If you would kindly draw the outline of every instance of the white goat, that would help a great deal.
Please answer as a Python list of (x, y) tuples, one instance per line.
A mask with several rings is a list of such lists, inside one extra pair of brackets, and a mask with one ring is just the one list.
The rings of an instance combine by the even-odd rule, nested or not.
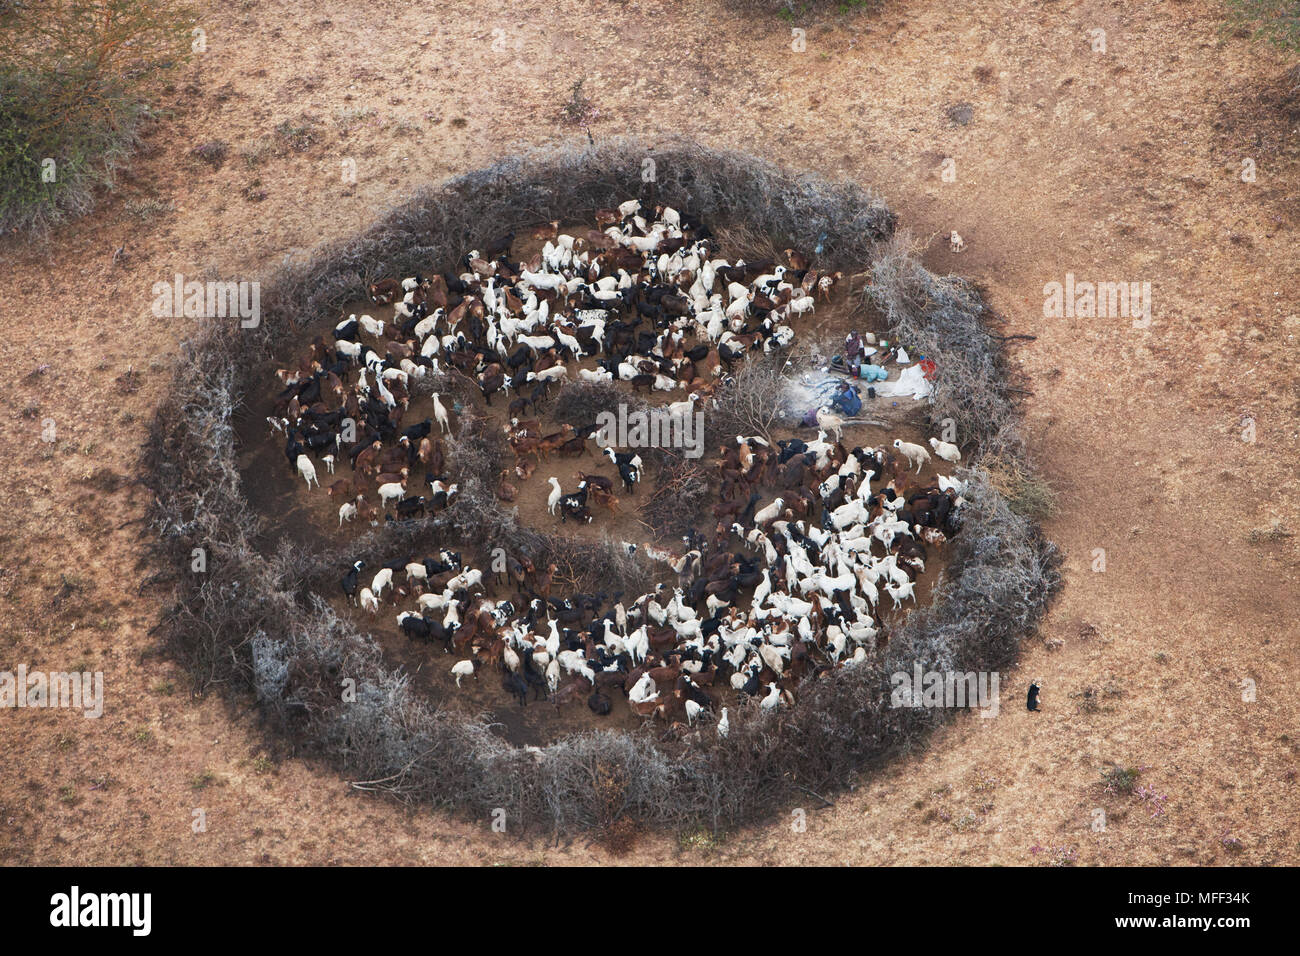
[(929, 442), (935, 453), (938, 457), (946, 461), (955, 463), (961, 459), (961, 453), (959, 448), (954, 444), (944, 442), (932, 437)]
[(905, 442), (900, 439), (895, 439), (894, 445), (907, 459), (909, 464), (915, 465), (918, 474), (923, 466), (930, 461), (930, 454), (924, 447), (916, 444)]
[(304, 454), (298, 454), (296, 461), (297, 473), (305, 479), (309, 491), (314, 481), (317, 487), (320, 487), (315, 468), (310, 459)]
[(477, 678), (473, 659), (467, 659), (458, 662), (452, 666), (451, 672), (455, 677), (457, 687), (461, 687), (461, 679), (465, 676), (469, 676)]

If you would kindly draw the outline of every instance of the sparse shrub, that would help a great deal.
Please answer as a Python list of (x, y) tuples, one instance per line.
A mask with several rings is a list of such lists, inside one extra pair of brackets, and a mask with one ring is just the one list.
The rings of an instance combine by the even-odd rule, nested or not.
[(798, 425), (803, 410), (794, 408), (790, 401), (791, 391), (787, 356), (778, 353), (771, 356), (754, 356), (737, 368), (733, 375), (733, 383), (718, 390), (709, 402), (705, 413), (706, 447), (714, 451), (721, 444), (733, 441), (736, 435), (752, 436), (758, 435), (774, 443), (774, 432), (778, 427)]
[(1053, 517), (1057, 511), (1057, 499), (1049, 484), (1040, 476), (1030, 470), (1022, 459), (1001, 454), (997, 456), (986, 456), (981, 463), (988, 473), (990, 481), (1007, 500), (1013, 511), (1031, 520), (1040, 521)]
[(238, 154), (248, 168), (255, 168), (261, 165), (266, 158), (271, 152), (271, 145), (262, 139), (258, 141), (239, 147)]
[(571, 85), (569, 98), (561, 108), (560, 115), (562, 121), (571, 125), (588, 125), (598, 117), (598, 113), (589, 97), (583, 92), (584, 80), (579, 78)]
[(334, 115), (334, 122), (339, 131), (344, 135), (348, 134), (355, 128), (377, 118), (377, 111), (372, 107), (350, 107), (337, 110)]
[(124, 205), (126, 212), (141, 222), (149, 222), (173, 211), (175, 207), (173, 203), (153, 197), (128, 200)]
[(1228, 0), (1228, 25), (1244, 32), (1257, 39), (1262, 39), (1282, 49), (1290, 51), (1300, 51), (1300, 5), (1294, 0)]
[(1133, 795), (1142, 768), (1113, 765), (1102, 769), (1101, 774), (1105, 792), (1116, 795)]
[(193, 151), (195, 157), (216, 169), (220, 169), (225, 162), (229, 154), (229, 144), (221, 140), (210, 140), (196, 146)]
[(183, 59), (189, 48), (190, 9), (178, 3), (141, 0), (44, 0), (40, 3), (11, 3), (0, 6), (0, 234), (31, 230), (43, 232), (64, 220), (86, 214), (95, 206), (98, 190), (113, 186), (139, 141), (143, 125), (153, 114), (146, 100), (154, 78)]
[(311, 148), (317, 141), (319, 137), (319, 127), (315, 120), (305, 115), (295, 120), (287, 120), (283, 121), (275, 127), (275, 134), (286, 147), (296, 152), (303, 152)]

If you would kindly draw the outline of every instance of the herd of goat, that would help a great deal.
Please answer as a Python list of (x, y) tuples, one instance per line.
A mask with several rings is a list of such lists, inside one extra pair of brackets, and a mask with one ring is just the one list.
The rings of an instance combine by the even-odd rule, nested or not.
[[(396, 620), (409, 638), (440, 643), (459, 658), (450, 670), (458, 686), (490, 665), (522, 706), (531, 695), (560, 704), (581, 696), (596, 714), (610, 714), (613, 694), (623, 694), (632, 712), (693, 725), (704, 711), (714, 712), (719, 734), (728, 730), (725, 688), (776, 709), (802, 678), (861, 661), (882, 636), (883, 597), (896, 607), (908, 599), (932, 549), (960, 528), (961, 484), (944, 477), (909, 488), (906, 482), (931, 460), (926, 447), (898, 440), (883, 448), (844, 447), (842, 421), (827, 408), (819, 411), (817, 439), (769, 442), (758, 436), (737, 436), (712, 464), (719, 486), (712, 533), (690, 532), (680, 554), (641, 544), (642, 554), (671, 568), (677, 579), (631, 601), (607, 592), (551, 597), (555, 565), (536, 568), (526, 555), (511, 556), (492, 572), (500, 585), (514, 584), (510, 600), (490, 600), (484, 574), (447, 549), (433, 559), (392, 561), (372, 574), (356, 561), (341, 582), (349, 600), (378, 615), (385, 596), (415, 600)], [(790, 323), (830, 292), (840, 273), (820, 273), (797, 250), (785, 250), (787, 265), (716, 259), (713, 239), (704, 223), (668, 207), (644, 210), (633, 200), (597, 214), (598, 229), (567, 236), (555, 221), (534, 235), (545, 244), (531, 262), (512, 261), (513, 232), (462, 258), (463, 273), (380, 281), (369, 287), (371, 302), (394, 307), (389, 321), (353, 314), (336, 325), (331, 342), (319, 336), (298, 367), (276, 372), (284, 387), (268, 422), (285, 436), (289, 465), (312, 487), (319, 462), (331, 473), (346, 453), (352, 474), (329, 485), (340, 520), (404, 520), (440, 510), (455, 499), (443, 437), (451, 432), (447, 407), (431, 388), (433, 417), (402, 427), (414, 380), (458, 374), (475, 379), (487, 405), (501, 391), (509, 398), (507, 434), (518, 478), (526, 479), (551, 455), (582, 455), (596, 434), (593, 422), (564, 423), (551, 435), (521, 416), (543, 409), (551, 385), (568, 379), (570, 362), (595, 357), (597, 367), (577, 369), (578, 381), (625, 381), (635, 390), (687, 393), (685, 400), (665, 405), (670, 415), (692, 413), (726, 382), (729, 368), (751, 351), (787, 348), (795, 337)], [(612, 479), (579, 471), (577, 490), (566, 494), (553, 476), (547, 507), (563, 519), (591, 520), (590, 505), (617, 506)], [(642, 461), (635, 452), (605, 448), (626, 494), (641, 480)], [(931, 438), (936, 457), (957, 462), (959, 448)], [(505, 470), (495, 493), (506, 502), (517, 494)]]

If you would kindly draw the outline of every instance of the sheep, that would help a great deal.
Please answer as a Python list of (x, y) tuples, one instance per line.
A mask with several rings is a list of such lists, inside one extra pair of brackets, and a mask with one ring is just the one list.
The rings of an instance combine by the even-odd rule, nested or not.
[(309, 491), (314, 480), (318, 489), (320, 487), (315, 468), (310, 459), (304, 454), (299, 454), (296, 459), (296, 464), (297, 474), (304, 478), (306, 482)]
[(953, 491), (956, 495), (960, 496), (965, 490), (965, 482), (959, 479), (954, 479), (947, 476), (940, 475), (937, 480), (938, 486), (941, 492)]
[(659, 696), (654, 679), (646, 671), (628, 693), (628, 700), (633, 703), (644, 703), (654, 700)]
[(693, 726), (699, 715), (704, 709), (699, 703), (692, 699), (686, 699), (684, 705), (688, 723), (689, 726)]
[(345, 520), (350, 521), (356, 517), (357, 513), (357, 505), (352, 502), (346, 502), (340, 505), (338, 512), (339, 520), (339, 526), (340, 528)]
[(556, 291), (567, 286), (567, 281), (563, 275), (540, 272), (532, 272), (524, 267), (520, 272), (520, 280), (535, 289)]
[(914, 586), (912, 581), (908, 580), (904, 583), (900, 584), (892, 580), (886, 584), (886, 588), (894, 602), (896, 608), (908, 598), (912, 598), (915, 602), (915, 597), (913, 591)]
[(358, 317), (354, 316), (349, 318), (355, 318), (361, 328), (373, 337), (378, 338), (382, 338), (384, 334), (384, 323), (375, 319), (368, 315), (362, 315)]
[(477, 680), (476, 668), (474, 660), (469, 659), (459, 661), (453, 665), (450, 672), (455, 678), (457, 688), (461, 687), (461, 679), (465, 676), (470, 676)]
[(779, 677), (783, 674), (785, 663), (784, 657), (778, 649), (773, 645), (769, 643), (764, 643), (759, 646), (759, 656), (766, 665)]
[(924, 447), (916, 444), (905, 442), (900, 439), (895, 439), (893, 446), (905, 456), (910, 464), (915, 464), (917, 474), (921, 471), (922, 467), (930, 461), (930, 454)]
[(382, 485), (378, 488), (378, 493), (381, 500), (381, 507), (387, 508), (389, 501), (398, 500), (405, 496), (406, 488), (406, 480), (399, 482), (389, 482)]
[(691, 413), (695, 405), (700, 399), (700, 394), (697, 392), (691, 392), (685, 401), (671, 403), (665, 406), (670, 418), (683, 418)]
[(960, 449), (954, 444), (941, 441), (932, 437), (928, 441), (938, 457), (946, 461), (954, 463), (960, 461), (961, 457)]
[(441, 429), (443, 434), (450, 434), (450, 426), (447, 412), (441, 402), (439, 394), (435, 392), (431, 396), (432, 403), (434, 407), (434, 416)]
[(526, 381), (531, 382), (549, 382), (567, 377), (568, 371), (566, 365), (555, 365), (545, 370), (534, 372), (529, 372), (526, 377)]
[(447, 588), (452, 591), (465, 590), (472, 590), (476, 587), (482, 589), (482, 571), (477, 569), (466, 569), (447, 582)]
[(754, 522), (756, 526), (765, 527), (778, 518), (782, 513), (785, 506), (784, 498), (778, 496), (771, 504), (761, 509), (754, 513)]
[(417, 606), (423, 611), (438, 611), (445, 610), (452, 599), (447, 591), (440, 594), (431, 592), (427, 592), (418, 596), (417, 601)]
[[(847, 416), (828, 405), (817, 409), (818, 439), (782, 443), (780, 451), (755, 436), (726, 443), (720, 468), (728, 481), (715, 541), (691, 532), (684, 555), (616, 540), (625, 554), (665, 561), (677, 575), (678, 589), (664, 585), (601, 614), (604, 595), (551, 602), (548, 597), (554, 572), (511, 562), (507, 576), (533, 597), (527, 617), (480, 597), (483, 573), (440, 553), (437, 560), (388, 565), (404, 574), (417, 609), (398, 616), (409, 637), (436, 636), (467, 654), (456, 683), (494, 659), (513, 693), (550, 686), (558, 702), (589, 681), (593, 713), (609, 711), (609, 684), (625, 686), (631, 710), (642, 717), (679, 715), (691, 727), (710, 706), (701, 690), (679, 682), (670, 702), (660, 688), (693, 673), (703, 686), (729, 684), (770, 711), (794, 699), (780, 684), (865, 659), (880, 630), (874, 615), (883, 589), (899, 608), (912, 594), (918, 541), (938, 534), (961, 489), (953, 480), (935, 476), (945, 496), (896, 484), (872, 493), (885, 470), (884, 453), (872, 448), (842, 451)], [(396, 497), (398, 517), (428, 501), (436, 513), (454, 489), (442, 477), (455, 462), (426, 438), (450, 435), (449, 406), (436, 392), (421, 435), (401, 423), (413, 381), (443, 360), (490, 391), (512, 394), (511, 421), (545, 396), (547, 380), (631, 382), (636, 388), (689, 396), (662, 406), (673, 419), (695, 414), (733, 363), (753, 352), (791, 345), (796, 317), (810, 314), (841, 275), (812, 272), (810, 258), (786, 256), (799, 281), (772, 262), (749, 265), (716, 259), (707, 243), (687, 242), (663, 208), (654, 219), (634, 201), (622, 223), (614, 213), (583, 241), (599, 246), (599, 263), (555, 227), (547, 232), (542, 256), (527, 266), (473, 253), (459, 263), (464, 274), (404, 283), (392, 298), (398, 318), (382, 324), (368, 316), (339, 323), (332, 348), (280, 376), (299, 380), (271, 426), (289, 441), (288, 462), (308, 453), (316, 465), (348, 449), (356, 474), (330, 495), (341, 507), (340, 524), (359, 516), (376, 524), (381, 514), (357, 494), (378, 487), (383, 509)], [(547, 480), (549, 514), (607, 501), (619, 480), (630, 495), (644, 467), (638, 455), (602, 448), (619, 473), (611, 478), (578, 473), (576, 493), (566, 496), (558, 476)], [(568, 425), (548, 436), (537, 421), (506, 429), (521, 478), (531, 478), (534, 460), (564, 449), (580, 452), (592, 429)], [(341, 441), (336, 418), (316, 420), (321, 408), (363, 424), (365, 434)], [(362, 605), (375, 614), (392, 573), (373, 580)], [(418, 457), (429, 491), (405, 493)], [(943, 444), (911, 445), (922, 452), (918, 473)], [(361, 332), (385, 340), (370, 347), (352, 341)], [(342, 387), (353, 361), (360, 367), (352, 390)], [(585, 355), (604, 356), (594, 369), (577, 368)], [(730, 551), (728, 527), (750, 548)], [(726, 708), (717, 719), (719, 738), (730, 732)], [(910, 539), (898, 555), (887, 553), (900, 537)], [(755, 513), (763, 489), (776, 497)], [(896, 443), (899, 460), (918, 461)], [(347, 595), (358, 595), (355, 568)]]
[(359, 606), (373, 615), (378, 613), (379, 605), (378, 599), (368, 587), (363, 587), (359, 594)]
[(392, 585), (393, 577), (393, 572), (391, 568), (383, 568), (374, 576), (371, 587), (372, 592), (376, 598), (380, 597), (384, 588)]
[(834, 441), (839, 442), (842, 437), (842, 426), (845, 420), (840, 416), (832, 412), (830, 408), (822, 405), (816, 412), (816, 420), (819, 428), (825, 430), (834, 437)]
[(799, 297), (792, 297), (788, 304), (789, 314), (793, 316), (815, 311), (815, 300), (813, 296), (803, 293), (801, 289)]

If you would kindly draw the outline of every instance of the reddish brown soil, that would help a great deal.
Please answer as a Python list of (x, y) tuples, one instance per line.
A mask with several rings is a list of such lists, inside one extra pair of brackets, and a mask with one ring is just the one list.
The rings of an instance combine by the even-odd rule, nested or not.
[[(16, 863), (608, 863), (598, 847), (522, 847), (476, 823), (402, 809), (352, 791), (328, 769), (289, 759), (270, 764), (254, 713), (213, 696), (191, 700), (184, 675), (152, 652), (161, 594), (138, 590), (144, 491), (132, 481), (151, 410), (167, 406), (166, 382), (188, 322), (150, 317), (150, 285), (176, 272), (254, 277), (283, 256), (353, 232), (419, 185), (483, 165), (520, 145), (574, 136), (555, 116), (578, 75), (599, 112), (593, 134), (680, 132), (876, 186), (920, 241), (928, 266), (979, 280), (1010, 332), (1037, 335), (1013, 350), (1034, 385), (1025, 423), (1031, 450), (1060, 494), (1061, 511), (1046, 529), (1067, 553), (1064, 592), (1002, 691), (1014, 701), (1033, 677), (1045, 687), (1041, 714), (1010, 706), (998, 720), (958, 719), (923, 754), (861, 781), (796, 835), (782, 822), (718, 839), (644, 835), (626, 862), (1014, 864), (1048, 861), (1063, 847), (1083, 865), (1298, 862), (1297, 773), (1297, 537), (1251, 535), (1274, 520), (1297, 531), (1297, 387), (1297, 129), (1277, 90), (1287, 63), (1267, 49), (1221, 32), (1221, 4), (1201, 0), (1155, 5), (888, 2), (880, 14), (857, 13), (809, 22), (807, 52), (792, 53), (788, 22), (738, 15), (730, 3), (458, 2), (433, 19), (425, 3), (246, 0), (207, 9), (209, 50), (159, 103), (165, 114), (132, 172), (96, 214), (41, 241), (0, 243), (8, 333), (0, 343), (12, 409), (0, 431), (0, 665), (105, 671), (107, 713), (98, 721), (65, 711), (6, 712), (0, 724), (11, 771), (0, 782), (0, 860)], [(1066, 274), (1153, 282), (1154, 325), (1142, 331), (1121, 320), (1043, 320), (1042, 286)], [(1108, 761), (1146, 768), (1141, 779), (1169, 798), (1159, 817), (1144, 800), (1102, 794), (1098, 774)], [(218, 136), (236, 147), (272, 145), (256, 169), (236, 155), (216, 172), (190, 157), (194, 145)], [(305, 153), (275, 148), (277, 123), (315, 116), (321, 135)], [(125, 212), (127, 199), (174, 201), (175, 211), (142, 223)], [(491, 29), (504, 23), (518, 48), (494, 54)], [(974, 108), (966, 126), (948, 119), (947, 108), (965, 101)], [(343, 157), (359, 164), (354, 188), (338, 183)], [(1090, 52), (1087, 30), (1106, 29), (1108, 53)], [(1239, 179), (1243, 157), (1257, 161), (1257, 182)], [(43, 419), (56, 421), (58, 443), (40, 441)], [(956, 159), (956, 182), (940, 179), (942, 158)], [(207, 832), (191, 832), (193, 809), (207, 811)], [(960, 255), (945, 246), (953, 228), (967, 241)], [(1093, 809), (1106, 810), (1107, 829), (1092, 831)], [(242, 199), (243, 187), (266, 190), (262, 203)], [(1091, 570), (1097, 548), (1106, 549), (1106, 572)], [(1255, 422), (1256, 441), (1242, 441), (1244, 418)], [(1086, 688), (1098, 689), (1098, 707), (1081, 706)]]

